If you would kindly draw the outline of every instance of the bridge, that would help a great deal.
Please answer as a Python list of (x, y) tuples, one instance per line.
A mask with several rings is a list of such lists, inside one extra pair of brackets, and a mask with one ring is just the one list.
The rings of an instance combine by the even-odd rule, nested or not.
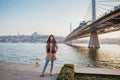
[[(102, 2), (107, 1), (105, 2), (112, 1), (119, 3), (119, 5), (114, 5), (116, 6), (111, 5), (107, 5), (107, 3), (106, 6), (112, 6), (112, 9), (111, 9), (106, 12), (101, 14), (105, 14), (104, 15), (96, 19), (96, 5), (97, 1), (96, 0), (92, 0), (91, 3), (91, 14), (92, 14), (91, 18), (92, 16), (91, 20), (81, 22), (79, 26), (75, 29), (72, 31), (71, 32), (66, 38), (65, 41), (65, 43), (70, 44), (72, 44), (72, 42), (70, 41), (81, 38), (88, 37), (90, 36), (89, 45), (88, 47), (91, 48), (100, 48), (100, 46), (98, 36), (100, 34), (102, 34), (115, 31), (119, 31), (120, 29), (120, 0), (109, 0), (99, 1), (97, 2)], [(104, 5), (105, 5), (106, 4), (103, 4), (99, 3), (99, 4)], [(103, 7), (98, 7), (101, 8)]]

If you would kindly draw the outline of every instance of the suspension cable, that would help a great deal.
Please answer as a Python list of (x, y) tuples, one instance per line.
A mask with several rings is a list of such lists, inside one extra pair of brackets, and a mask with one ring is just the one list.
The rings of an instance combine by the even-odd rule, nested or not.
[(110, 6), (114, 7), (114, 5), (110, 5), (106, 4), (96, 3), (99, 5)]
[(120, 0), (101, 0), (99, 1), (95, 1), (98, 2), (119, 2)]

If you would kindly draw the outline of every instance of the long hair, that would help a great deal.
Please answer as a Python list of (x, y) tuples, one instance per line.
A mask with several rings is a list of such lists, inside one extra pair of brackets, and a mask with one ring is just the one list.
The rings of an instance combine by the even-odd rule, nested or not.
[[(55, 39), (54, 35), (50, 34), (52, 35), (49, 35), (49, 37), (47, 41), (47, 43), (50, 43), (51, 42), (56, 44), (57, 43)], [(53, 37), (53, 40), (51, 41), (50, 37)]]

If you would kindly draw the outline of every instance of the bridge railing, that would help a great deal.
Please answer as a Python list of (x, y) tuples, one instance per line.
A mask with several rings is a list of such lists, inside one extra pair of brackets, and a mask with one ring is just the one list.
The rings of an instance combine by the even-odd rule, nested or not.
[(118, 6), (115, 6), (109, 10), (104, 13), (102, 14), (104, 15), (100, 15), (97, 19), (101, 19), (100, 18), (105, 16), (111, 13), (120, 9), (120, 5), (116, 5)]

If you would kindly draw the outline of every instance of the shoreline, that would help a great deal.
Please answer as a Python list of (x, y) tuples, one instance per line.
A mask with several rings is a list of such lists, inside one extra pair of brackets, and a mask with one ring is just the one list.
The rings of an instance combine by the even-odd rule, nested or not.
[[(37, 68), (35, 64), (23, 64), (8, 62), (0, 62), (0, 80), (17, 80), (15, 79), (20, 80), (56, 80), (61, 69), (61, 67), (55, 66), (54, 65), (53, 76), (51, 76), (49, 75), (50, 67), (50, 66), (47, 67), (46, 72), (46, 76), (42, 77), (40, 77), (40, 73), (41, 73), (43, 69), (43, 65), (41, 63)], [(75, 73), (88, 74), (97, 74), (112, 75), (120, 75), (120, 69), (116, 69), (100, 68), (75, 68)]]

